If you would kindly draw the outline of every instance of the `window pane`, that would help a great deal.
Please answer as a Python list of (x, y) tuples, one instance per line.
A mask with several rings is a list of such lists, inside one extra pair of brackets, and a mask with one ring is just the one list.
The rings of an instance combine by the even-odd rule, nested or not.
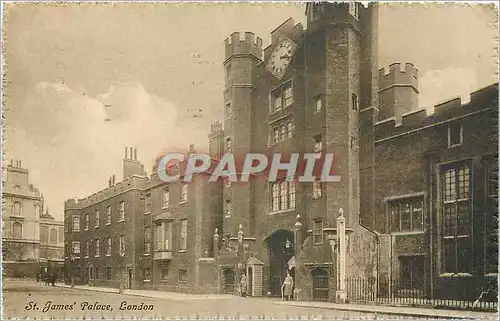
[(279, 209), (279, 187), (278, 183), (274, 183), (272, 186), (272, 211), (278, 211)]
[(423, 202), (421, 201), (414, 201), (412, 211), (413, 209), (412, 216), (412, 230), (414, 231), (423, 230)]
[(280, 184), (280, 210), (285, 210), (287, 205), (287, 183), (286, 181), (282, 181)]
[(458, 199), (468, 199), (469, 197), (469, 168), (465, 167), (459, 169), (458, 182)]
[(452, 273), (456, 272), (456, 248), (455, 246), (454, 239), (444, 239), (443, 242), (443, 251), (444, 249), (443, 258), (443, 264), (444, 272), (447, 273)]
[(469, 238), (461, 238), (457, 239), (457, 262), (458, 265), (456, 273), (470, 273), (471, 271), (471, 242)]
[(455, 236), (456, 213), (456, 206), (453, 202), (452, 204), (444, 204), (443, 221), (443, 236)]
[(293, 182), (288, 182), (289, 191), (288, 189), (289, 197), (289, 203), (288, 207), (291, 209), (295, 209), (295, 199), (296, 201), (295, 194), (295, 182), (291, 181)]
[(410, 203), (406, 202), (401, 205), (401, 225), (402, 231), (410, 231), (411, 229), (411, 207)]
[(451, 201), (456, 199), (456, 189), (455, 182), (456, 180), (455, 175), (455, 171), (456, 170), (452, 169), (446, 171), (444, 177), (444, 201)]
[(462, 201), (457, 203), (457, 235), (470, 235), (471, 221), (471, 216), (469, 202), (467, 201)]
[(285, 105), (286, 107), (290, 106), (293, 102), (293, 91), (291, 86), (285, 89)]
[(399, 204), (394, 204), (390, 205), (390, 211), (392, 220), (391, 227), (392, 231), (396, 232), (400, 231), (400, 221)]

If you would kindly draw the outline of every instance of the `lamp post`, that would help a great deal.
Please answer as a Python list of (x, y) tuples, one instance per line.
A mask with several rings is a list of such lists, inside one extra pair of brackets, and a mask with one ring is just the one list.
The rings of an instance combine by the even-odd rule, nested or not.
[(338, 244), (337, 259), (337, 286), (338, 284), (336, 295), (337, 303), (346, 303), (345, 278), (346, 248), (345, 239), (346, 241), (345, 229), (345, 220), (343, 208), (339, 208), (339, 215), (337, 219), (337, 240)]

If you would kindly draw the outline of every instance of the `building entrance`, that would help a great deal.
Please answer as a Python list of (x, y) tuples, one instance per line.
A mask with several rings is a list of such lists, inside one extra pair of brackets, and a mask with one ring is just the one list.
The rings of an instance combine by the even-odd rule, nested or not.
[(289, 269), (288, 264), (289, 260), (294, 256), (294, 246), (293, 242), (294, 238), (293, 232), (286, 230), (278, 230), (269, 236), (266, 241), (269, 251), (270, 273), (269, 277), (270, 281), (270, 290), (272, 296), (282, 296), (282, 288), (283, 282)]

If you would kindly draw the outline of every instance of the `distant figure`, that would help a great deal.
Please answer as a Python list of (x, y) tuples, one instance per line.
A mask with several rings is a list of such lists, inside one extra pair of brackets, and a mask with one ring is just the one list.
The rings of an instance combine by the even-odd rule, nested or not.
[(284, 299), (287, 301), (289, 301), (291, 297), (294, 283), (293, 278), (291, 277), (289, 272), (287, 272), (287, 275), (283, 283), (282, 290), (284, 295)]
[(40, 272), (36, 272), (36, 282), (38, 283), (40, 280)]
[(246, 298), (247, 296), (247, 278), (245, 273), (243, 273), (241, 279), (240, 283), (241, 293), (242, 297)]

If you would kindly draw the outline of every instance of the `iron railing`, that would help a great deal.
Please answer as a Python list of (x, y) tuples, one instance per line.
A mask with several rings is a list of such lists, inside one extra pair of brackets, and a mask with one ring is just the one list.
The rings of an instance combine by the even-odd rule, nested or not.
[(377, 280), (374, 278), (346, 278), (346, 284), (347, 300), (351, 303), (358, 303), (402, 306), (425, 307), (464, 310), (498, 311), (498, 283), (497, 279), (485, 279), (478, 281), (477, 279), (469, 278), (447, 280), (443, 279), (435, 289), (431, 292), (429, 286), (420, 281), (399, 280), (395, 279)]

